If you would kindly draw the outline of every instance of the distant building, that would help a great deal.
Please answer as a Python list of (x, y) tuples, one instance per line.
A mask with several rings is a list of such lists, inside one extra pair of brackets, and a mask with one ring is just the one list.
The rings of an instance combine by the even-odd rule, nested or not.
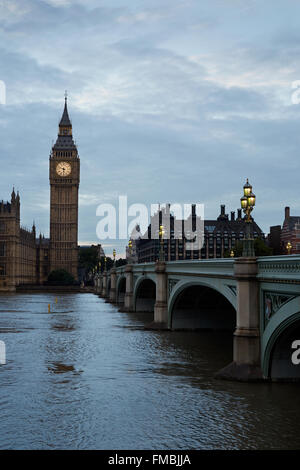
[(282, 254), (286, 254), (287, 252), (286, 246), (289, 241), (292, 245), (291, 254), (300, 254), (300, 216), (290, 216), (290, 207), (285, 207), (285, 217), (282, 228), (281, 233), (281, 246)]
[(281, 231), (281, 225), (278, 225), (270, 227), (270, 232), (268, 236), (268, 243), (269, 247), (273, 249), (273, 255), (281, 255), (282, 253)]
[(131, 248), (128, 247), (130, 246), (126, 246), (126, 259), (128, 263), (138, 263), (138, 251), (139, 241), (142, 237), (142, 235), (140, 231), (140, 227), (138, 224), (132, 232), (130, 238), (131, 244)]
[(22, 227), (20, 223), (20, 195), (13, 190), (10, 202), (1, 201), (0, 206), (0, 291), (14, 291), (16, 286), (22, 284), (38, 284), (47, 279), (49, 268), (49, 240), (45, 240), (41, 235), (39, 239), (36, 239), (36, 230), (34, 224), (31, 231)]
[(287, 243), (290, 242), (292, 246), (290, 253), (293, 254), (300, 254), (300, 216), (290, 216), (290, 207), (285, 207), (284, 218), (283, 225), (271, 226), (270, 228), (270, 232), (268, 236), (268, 244), (273, 250), (273, 255), (281, 255), (288, 254)]
[[(222, 258), (228, 252), (235, 247), (236, 243), (244, 238), (246, 229), (246, 223), (242, 215), (242, 209), (237, 209), (237, 218), (234, 211), (231, 212), (230, 218), (225, 212), (225, 205), (221, 205), (221, 209), (220, 214), (216, 220), (204, 220), (204, 225), (203, 244), (201, 249), (191, 250), (187, 248), (187, 241), (184, 236), (178, 239), (174, 237), (174, 228), (175, 224), (182, 223), (182, 232), (187, 221), (182, 220), (178, 221), (170, 213), (170, 234), (166, 234), (163, 241), (164, 251), (164, 257), (166, 261), (199, 259)], [(136, 241), (137, 258), (139, 263), (156, 261), (159, 257), (160, 242), (158, 238), (151, 238), (152, 229), (150, 224), (147, 231), (148, 239), (142, 238)], [(253, 237), (258, 238), (265, 239), (264, 234), (258, 225), (253, 220)], [(195, 205), (192, 205), (191, 217), (194, 223), (196, 219)], [(160, 214), (160, 224), (162, 219), (162, 214)]]

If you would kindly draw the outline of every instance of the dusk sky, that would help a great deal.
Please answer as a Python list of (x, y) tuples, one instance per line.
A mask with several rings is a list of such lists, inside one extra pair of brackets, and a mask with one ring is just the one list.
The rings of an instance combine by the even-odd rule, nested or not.
[[(64, 103), (64, 92), (68, 89), (68, 106), (81, 161), (79, 243), (103, 243), (96, 237), (96, 207), (103, 202), (117, 204), (119, 195), (128, 195), (128, 203), (205, 203), (205, 218), (217, 218), (221, 204), (226, 204), (226, 213), (239, 207), (243, 184), (248, 176), (257, 197), (257, 205), (252, 216), (267, 234), (271, 225), (283, 224), (284, 206), (290, 205), (292, 215), (300, 215), (299, 181), (300, 167), (300, 107), (292, 84), (300, 78), (300, 2), (296, 0), (210, 0), (102, 0), (0, 0), (0, 79), (6, 84), (6, 104), (0, 104), (0, 199), (8, 200), (13, 186), (21, 195), (21, 223), (30, 228), (34, 219), (39, 231), (49, 236), (49, 154), (56, 137)], [(119, 254), (124, 253), (124, 243), (105, 240), (108, 255), (115, 246)]]

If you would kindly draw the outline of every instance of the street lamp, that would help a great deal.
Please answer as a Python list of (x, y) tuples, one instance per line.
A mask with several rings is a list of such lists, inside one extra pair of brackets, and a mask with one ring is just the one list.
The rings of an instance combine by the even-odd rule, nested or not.
[(108, 258), (104, 257), (104, 271), (106, 272), (107, 269), (106, 268), (107, 259)]
[(292, 245), (290, 241), (289, 240), (286, 246), (286, 248), (289, 256), (291, 253)]
[(243, 248), (242, 257), (254, 257), (255, 255), (254, 245), (254, 241), (251, 234), (251, 228), (252, 220), (251, 213), (255, 205), (256, 200), (256, 196), (252, 193), (252, 186), (247, 179), (246, 183), (243, 188), (244, 194), (240, 199), (241, 203), (241, 207), (246, 216), (245, 222), (246, 224), (245, 237), (243, 240)]
[(131, 238), (128, 243), (129, 253), (129, 260), (131, 263), (132, 248), (132, 243)]
[(114, 265), (115, 267), (116, 250), (114, 249), (113, 248), (113, 253)]
[(160, 225), (159, 232), (160, 247), (159, 250), (159, 261), (164, 261), (164, 242), (163, 237), (165, 232), (164, 231), (164, 226), (162, 225)]
[(234, 257), (234, 250), (231, 250), (230, 253), (230, 257)]

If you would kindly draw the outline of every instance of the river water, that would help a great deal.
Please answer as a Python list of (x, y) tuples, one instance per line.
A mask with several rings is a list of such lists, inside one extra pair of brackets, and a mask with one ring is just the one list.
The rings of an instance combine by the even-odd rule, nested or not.
[[(202, 449), (300, 449), (299, 421), (300, 417), (300, 396), (298, 384), (247, 384), (215, 380), (212, 374), (232, 360), (232, 338), (229, 334), (208, 332), (158, 332), (145, 330), (143, 326), (151, 320), (151, 315), (122, 313), (93, 294), (28, 294), (0, 295), (0, 339), (6, 343), (6, 365), (0, 365), (0, 449)], [(52, 313), (47, 313), (50, 302)]]

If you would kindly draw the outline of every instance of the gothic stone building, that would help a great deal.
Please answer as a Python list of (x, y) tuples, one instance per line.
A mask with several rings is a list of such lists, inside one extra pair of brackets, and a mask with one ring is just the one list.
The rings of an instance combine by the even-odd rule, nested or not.
[(80, 173), (80, 161), (77, 149), (72, 136), (72, 125), (68, 115), (66, 99), (64, 110), (59, 126), (59, 134), (50, 156), (50, 249), (50, 271), (62, 268), (69, 272), (76, 279), (78, 279), (78, 197)]
[(0, 202), (0, 291), (14, 291), (17, 286), (25, 284), (43, 284), (52, 270), (63, 268), (72, 274), (74, 278), (78, 280), (78, 192), (79, 186), (80, 164), (78, 153), (72, 137), (72, 125), (68, 115), (66, 98), (63, 114), (59, 124), (59, 131), (57, 140), (52, 149), (49, 160), (50, 196), (50, 239), (46, 239), (40, 235), (37, 239), (35, 226), (34, 224), (31, 231), (21, 227), (20, 220), (20, 195), (13, 190), (10, 202)]
[[(216, 220), (204, 220), (203, 244), (201, 249), (196, 249), (192, 250), (188, 249), (185, 237), (177, 238), (174, 235), (174, 216), (170, 214), (170, 234), (165, 233), (163, 242), (164, 258), (167, 261), (218, 258), (223, 258), (230, 250), (234, 250), (236, 243), (245, 237), (246, 225), (241, 209), (237, 209), (237, 218), (233, 210), (230, 216), (225, 213), (225, 205), (221, 205), (221, 209), (220, 214)], [(151, 237), (151, 224), (149, 224), (146, 240), (142, 236), (132, 241), (136, 252), (136, 260), (130, 260), (141, 263), (156, 261), (159, 257), (160, 241), (156, 238)], [(253, 223), (253, 237), (264, 239), (264, 234), (254, 220)], [(192, 205), (191, 212), (193, 230), (195, 230), (195, 224), (196, 216), (195, 205)], [(163, 221), (161, 212), (159, 215), (159, 225)], [(182, 220), (182, 233), (184, 233), (184, 227), (185, 221)]]

